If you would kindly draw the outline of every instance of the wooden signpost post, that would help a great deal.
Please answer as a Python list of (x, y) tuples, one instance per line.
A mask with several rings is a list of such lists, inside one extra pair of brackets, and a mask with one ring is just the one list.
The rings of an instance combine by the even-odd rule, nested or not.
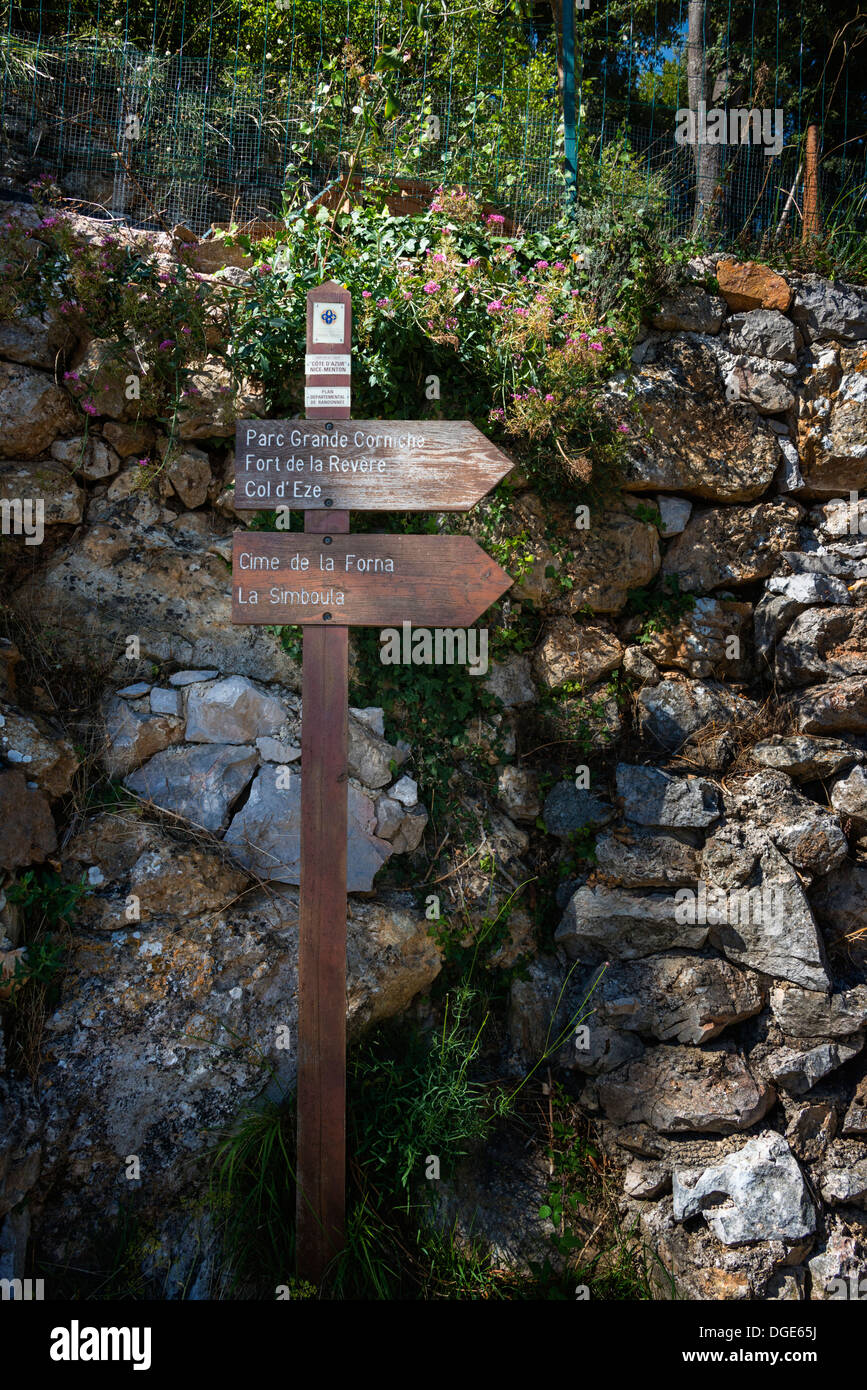
[(299, 1276), (318, 1282), (331, 1258), (343, 1247), (345, 1193), (345, 1094), (348, 626), (399, 626), (406, 621), (430, 627), (469, 626), (512, 585), (510, 577), (467, 536), (349, 535), (349, 510), (468, 510), (511, 470), (510, 460), (468, 422), (350, 420), (351, 350), (351, 296), (331, 281), (307, 294), (306, 420), (238, 421), (236, 435), (235, 506), (252, 510), (291, 509), (305, 512), (305, 533), (236, 531), (233, 555), (233, 623), (304, 624), (302, 684), (302, 781), (297, 1070), (297, 1252)]

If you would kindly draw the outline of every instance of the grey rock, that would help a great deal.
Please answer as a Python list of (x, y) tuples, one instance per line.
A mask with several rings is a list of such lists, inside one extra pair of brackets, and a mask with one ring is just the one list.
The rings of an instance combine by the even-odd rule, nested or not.
[[(264, 879), (298, 885), (300, 878), (301, 775), (296, 773), (282, 774), (271, 764), (261, 768), (251, 787), (248, 799), (232, 820), (223, 841), (238, 862)], [(347, 887), (349, 892), (369, 892), (375, 875), (393, 852), (393, 846), (375, 835), (376, 814), (373, 802), (351, 782), (348, 790), (349, 826), (347, 856)]]
[(717, 334), (727, 313), (725, 301), (717, 296), (713, 296), (697, 285), (679, 287), (673, 295), (663, 298), (659, 309), (652, 319), (652, 324), (655, 329), (663, 331), (688, 331), (703, 334)]
[(641, 646), (636, 645), (625, 648), (623, 659), (623, 672), (641, 683), (651, 684), (657, 684), (660, 678), (660, 672), (654, 661), (647, 654)]
[(623, 1190), (626, 1196), (636, 1200), (656, 1200), (671, 1190), (672, 1177), (670, 1167), (664, 1164), (634, 1159), (628, 1166), (624, 1174)]
[(412, 853), (420, 844), (429, 819), (426, 809), (420, 805), (415, 805), (407, 809), (403, 807), (404, 813), (399, 827), (391, 842), (394, 853)]
[(176, 672), (169, 677), (169, 681), (172, 686), (181, 687), (212, 680), (218, 677), (220, 673), (215, 669), (206, 669), (204, 670), (184, 670)]
[(110, 777), (124, 776), (155, 754), (183, 740), (183, 721), (167, 715), (151, 714), (143, 702), (137, 704), (128, 699), (110, 698), (103, 707), (105, 726), (105, 741), (102, 754), (103, 763)]
[(856, 1224), (851, 1217), (861, 1214), (847, 1212), (845, 1217), (836, 1213), (825, 1218), (826, 1235), (818, 1241), (813, 1255), (806, 1261), (811, 1277), (811, 1300), (846, 1300), (862, 1296), (860, 1291), (867, 1276), (867, 1229), (862, 1219)]
[(849, 731), (857, 733), (867, 732), (867, 676), (854, 676), (836, 682), (813, 687), (804, 695), (795, 700), (795, 709), (799, 733), (832, 734)]
[(867, 609), (811, 608), (796, 617), (776, 647), (776, 675), (778, 683), (784, 687), (807, 685), (817, 681), (837, 680), (867, 674), (867, 651), (864, 646), (867, 635)]
[(601, 1079), (597, 1084), (598, 1101), (606, 1119), (613, 1124), (648, 1124), (660, 1134), (695, 1131), (724, 1134), (751, 1128), (774, 1104), (774, 1091), (752, 1075), (743, 1057), (734, 1051), (660, 1045), (646, 1051), (643, 1056)]
[(685, 528), (692, 512), (692, 504), (688, 499), (672, 495), (658, 494), (655, 501), (662, 520), (661, 533), (664, 540), (680, 534)]
[(565, 1042), (557, 1056), (557, 1064), (560, 1069), (577, 1071), (588, 1076), (601, 1076), (612, 1072), (641, 1056), (645, 1048), (636, 1033), (610, 1028), (592, 1016), (586, 1035), (586, 1047), (583, 1043), (583, 1034), (577, 1033)]
[(700, 874), (701, 850), (672, 837), (636, 829), (622, 838), (606, 831), (596, 839), (596, 860), (598, 871), (623, 888), (668, 888), (696, 884)]
[(852, 820), (857, 830), (862, 832), (867, 826), (867, 773), (862, 765), (852, 769), (845, 778), (838, 780), (831, 789), (831, 803), (837, 813)]
[(232, 745), (209, 744), (204, 746), (175, 748), (158, 753), (145, 765), (125, 778), (124, 784), (133, 792), (162, 809), (173, 812), (194, 824), (212, 832), (221, 830), (227, 824), (232, 806), (252, 778), (258, 763), (258, 756), (254, 748)]
[(410, 808), (416, 806), (418, 802), (418, 785), (411, 777), (404, 775), (390, 789), (390, 795), (406, 808)]
[(642, 688), (637, 697), (639, 723), (643, 735), (671, 753), (680, 750), (686, 742), (700, 734), (704, 736), (717, 731), (724, 735), (734, 721), (755, 711), (755, 704), (744, 698), (738, 698), (724, 686), (694, 681), (669, 679), (661, 681), (657, 686)]
[(705, 828), (720, 817), (719, 791), (712, 783), (702, 778), (674, 778), (658, 769), (621, 763), (616, 768), (617, 795), (622, 799), (624, 816), (640, 825), (657, 828)]
[(533, 681), (529, 658), (519, 655), (514, 655), (501, 662), (492, 662), (488, 674), (483, 683), (484, 687), (501, 701), (506, 708), (518, 708), (532, 703), (536, 698), (536, 690)]
[(862, 288), (837, 281), (829, 282), (814, 274), (802, 279), (796, 290), (791, 315), (800, 326), (806, 329), (810, 341), (834, 340), (845, 343), (859, 342), (867, 339), (867, 296)]
[[(782, 462), (778, 477), (778, 491), (784, 494), (800, 492), (806, 485), (800, 468), (800, 461), (797, 449), (790, 439), (785, 437), (779, 437), (778, 444), (782, 458)], [(779, 422), (771, 420), (770, 424), (772, 428)]]
[(765, 1058), (763, 1064), (777, 1087), (795, 1096), (806, 1094), (819, 1081), (858, 1054), (863, 1044), (863, 1036), (854, 1035), (850, 1043), (836, 1042), (824, 1043), (805, 1051), (789, 1048), (776, 1049)]
[(860, 1158), (840, 1168), (832, 1167), (825, 1168), (820, 1178), (819, 1189), (823, 1200), (830, 1205), (856, 1205), (862, 1207), (867, 1206), (867, 1158)]
[(542, 816), (548, 834), (566, 838), (575, 831), (586, 829), (596, 829), (610, 822), (614, 817), (614, 809), (588, 789), (576, 788), (572, 782), (563, 781), (555, 785), (545, 800)]
[(614, 1028), (625, 1029), (663, 1041), (698, 1045), (717, 1037), (724, 1028), (757, 1014), (764, 1005), (765, 994), (755, 975), (743, 971), (716, 957), (672, 953), (638, 960), (616, 962), (606, 969), (594, 998), (599, 1019)]
[(855, 1093), (845, 1113), (842, 1128), (842, 1133), (847, 1136), (856, 1135), (867, 1135), (867, 1077), (863, 1077), (856, 1088)]
[(510, 765), (503, 768), (498, 778), (498, 800), (506, 814), (515, 820), (534, 824), (541, 812), (538, 776), (535, 772)]
[(127, 699), (138, 699), (148, 694), (152, 687), (148, 682), (136, 682), (120, 689), (116, 692), (118, 696)]
[(795, 868), (816, 874), (826, 874), (840, 865), (848, 856), (848, 843), (837, 818), (813, 801), (796, 790), (786, 774), (769, 771), (731, 780), (727, 784), (724, 801), (727, 816), (765, 830), (778, 849)]
[(390, 796), (383, 794), (376, 799), (376, 812), (375, 833), (377, 837), (388, 841), (392, 841), (403, 823), (406, 813), (405, 808)]
[(262, 761), (279, 764), (288, 764), (301, 758), (301, 747), (270, 736), (263, 736), (256, 739), (256, 746)]
[(791, 320), (778, 310), (766, 309), (757, 309), (733, 315), (727, 323), (731, 347), (736, 352), (792, 363), (797, 363), (798, 350), (801, 343), (800, 335)]
[[(797, 549), (799, 517), (803, 514), (798, 504), (791, 500), (778, 499), (759, 503), (752, 507), (714, 508), (694, 515), (685, 529), (667, 551), (662, 567), (664, 575), (677, 575), (682, 592), (708, 592), (723, 585), (727, 587), (748, 584), (772, 575), (779, 566), (781, 554)], [(774, 470), (776, 466), (776, 448), (774, 448)]]
[(555, 933), (555, 941), (564, 947), (569, 957), (590, 963), (605, 959), (634, 959), (677, 948), (699, 949), (706, 943), (708, 925), (682, 923), (677, 920), (677, 901), (675, 897), (657, 893), (636, 894), (617, 889), (608, 889), (597, 885), (579, 887), (572, 896)]
[(788, 736), (776, 735), (753, 746), (750, 753), (752, 760), (770, 769), (784, 773), (797, 781), (829, 778), (853, 762), (863, 762), (867, 756), (863, 751), (838, 739), (827, 739), (798, 735)]
[(771, 576), (766, 583), (767, 593), (791, 599), (795, 602), (806, 606), (823, 605), (834, 605), (851, 606), (852, 598), (844, 582), (840, 578), (818, 574), (791, 574)]
[(253, 744), (257, 737), (277, 734), (288, 717), (284, 704), (259, 688), (249, 678), (234, 674), (215, 683), (192, 689), (187, 700), (186, 739), (193, 743), (236, 744)]
[[(728, 921), (712, 925), (712, 941), (730, 960), (815, 991), (830, 989), (821, 936), (797, 874), (763, 830), (731, 824), (723, 826), (705, 845), (702, 874), (708, 885), (734, 899), (734, 894), (741, 894), (736, 926)], [(757, 909), (751, 901), (750, 911), (743, 911), (745, 895), (757, 898)]]
[(701, 1212), (719, 1240), (727, 1246), (756, 1241), (776, 1240), (794, 1243), (812, 1235), (816, 1228), (816, 1213), (802, 1173), (785, 1139), (780, 1134), (765, 1132), (714, 1166), (703, 1169), (675, 1169), (673, 1175), (674, 1220), (684, 1221)]
[(0, 361), (0, 459), (32, 459), (43, 453), (59, 435), (69, 433), (76, 428), (78, 421), (68, 396), (55, 383), (53, 372), (43, 372), (26, 365)]
[(168, 688), (153, 687), (150, 692), (150, 708), (152, 713), (169, 715), (180, 719), (183, 711), (183, 703), (180, 691)]
[(384, 738), (384, 710), (380, 707), (350, 708), (350, 714), (357, 721), (368, 728), (378, 737)]
[(393, 778), (392, 765), (399, 765), (405, 761), (405, 755), (372, 730), (370, 726), (350, 714), (348, 740), (348, 765), (350, 774), (366, 786), (375, 789), (386, 786)]
[(830, 994), (789, 985), (775, 985), (770, 992), (770, 1001), (773, 1014), (783, 1032), (789, 1037), (810, 1039), (815, 1038), (846, 1038), (867, 1028), (867, 985), (858, 985), (850, 989)]

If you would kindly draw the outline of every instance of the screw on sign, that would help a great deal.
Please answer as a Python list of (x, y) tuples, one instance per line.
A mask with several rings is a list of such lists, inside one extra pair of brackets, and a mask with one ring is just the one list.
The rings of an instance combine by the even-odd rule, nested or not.
[(233, 623), (303, 624), (298, 1053), (297, 1078), (297, 1258), (299, 1275), (317, 1282), (344, 1242), (345, 1188), (345, 1095), (348, 640), (349, 625), (394, 626), (404, 621), (427, 626), (469, 626), (512, 585), (510, 578), (469, 536), (349, 535), (349, 510), (467, 510), (508, 473), (512, 463), (468, 422), (350, 420), (352, 298), (347, 290), (330, 281), (307, 294), (306, 420), (238, 421), (236, 443), (235, 506), (253, 510), (285, 506), (305, 512), (305, 534), (235, 532), (233, 556)]

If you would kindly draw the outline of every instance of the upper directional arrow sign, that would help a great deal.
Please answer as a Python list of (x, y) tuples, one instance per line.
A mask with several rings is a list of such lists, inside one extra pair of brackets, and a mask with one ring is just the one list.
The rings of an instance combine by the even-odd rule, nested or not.
[(511, 578), (469, 536), (361, 535), (236, 531), (233, 539), (233, 622), (252, 624), (320, 624), (376, 626), (398, 626), (405, 621), (424, 627), (468, 627), (513, 584)]
[(285, 506), (300, 510), (328, 508), (376, 511), (467, 511), (512, 470), (511, 460), (468, 421), (389, 421), (345, 420), (333, 422), (293, 420), (263, 421), (237, 421), (235, 472), (235, 508), (261, 510)]

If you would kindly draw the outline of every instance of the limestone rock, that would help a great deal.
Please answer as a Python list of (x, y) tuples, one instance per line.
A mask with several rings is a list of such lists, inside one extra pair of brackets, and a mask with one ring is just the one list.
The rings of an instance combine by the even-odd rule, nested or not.
[(773, 986), (770, 995), (771, 1007), (775, 1018), (785, 1035), (796, 1038), (846, 1038), (867, 1028), (867, 985), (861, 985), (832, 994), (803, 989), (790, 984)]
[(867, 774), (862, 766), (858, 765), (850, 773), (836, 782), (831, 791), (831, 803), (834, 809), (840, 816), (850, 819), (860, 832), (867, 828)]
[(867, 675), (867, 608), (834, 607), (829, 609), (811, 608), (797, 616), (777, 645), (775, 657), (776, 676), (780, 685), (785, 687), (806, 685), (816, 681), (842, 680), (859, 675)]
[(498, 777), (498, 796), (500, 804), (508, 816), (515, 820), (531, 823), (535, 823), (540, 814), (542, 805), (539, 792), (538, 775), (531, 770), (525, 770), (515, 766), (506, 766)]
[(579, 887), (570, 899), (555, 933), (555, 942), (563, 946), (570, 958), (589, 963), (606, 959), (635, 959), (674, 949), (701, 949), (708, 938), (707, 924), (682, 924), (676, 915), (677, 902), (674, 897), (659, 893), (632, 893), (619, 889), (610, 889), (598, 885)]
[(777, 309), (754, 309), (731, 316), (727, 325), (731, 346), (734, 352), (763, 357), (773, 360), (797, 363), (800, 335), (792, 321)]
[(770, 769), (784, 773), (798, 781), (830, 778), (853, 762), (862, 763), (867, 756), (862, 750), (841, 740), (828, 738), (824, 739), (800, 735), (787, 736), (776, 735), (751, 747), (750, 756), (754, 761)]
[(748, 508), (733, 507), (708, 511), (695, 515), (667, 552), (663, 566), (663, 574), (677, 574), (682, 590), (686, 592), (706, 591), (725, 585), (734, 586), (753, 583), (772, 574), (777, 567), (783, 552), (797, 548), (800, 507), (796, 503), (780, 499)]
[(60, 313), (49, 307), (39, 314), (26, 314), (18, 312), (13, 317), (0, 320), (0, 357), (9, 361), (54, 372), (58, 357), (73, 345), (74, 339), (68, 324)]
[(120, 470), (120, 459), (114, 449), (98, 435), (90, 435), (55, 441), (51, 447), (51, 456), (75, 473), (80, 475), (90, 482), (98, 482), (115, 475)]
[(173, 812), (195, 825), (214, 832), (227, 826), (232, 805), (253, 777), (258, 761), (256, 750), (245, 746), (208, 744), (201, 746), (187, 746), (159, 752), (144, 765), (124, 779), (124, 784), (144, 800), (152, 802), (161, 809)]
[(646, 586), (659, 570), (660, 560), (658, 532), (651, 523), (639, 521), (627, 513), (606, 512), (593, 516), (590, 528), (580, 534), (580, 547), (565, 569), (573, 581), (576, 607), (587, 603), (595, 613), (617, 614), (625, 606), (629, 589)]
[(712, 941), (730, 960), (810, 990), (829, 990), (822, 939), (797, 874), (763, 830), (728, 823), (706, 842), (703, 858), (703, 879), (709, 887), (728, 894), (728, 905), (737, 908), (737, 925), (727, 921), (712, 924)]
[(763, 1240), (779, 1240), (793, 1243), (813, 1234), (816, 1228), (816, 1213), (801, 1171), (784, 1137), (769, 1131), (751, 1140), (740, 1150), (707, 1169), (675, 1169), (672, 1177), (675, 1220), (682, 1221), (701, 1212), (718, 1239), (727, 1245)]
[(137, 900), (138, 917), (133, 919), (147, 925), (152, 919), (165, 917), (183, 921), (224, 910), (244, 891), (246, 876), (210, 845), (180, 843), (159, 826), (136, 819), (128, 813), (101, 813), (88, 819), (65, 850), (65, 860), (74, 865), (88, 865), (99, 871), (99, 879), (90, 895), (79, 904), (76, 914), (76, 929), (114, 932), (130, 925), (129, 907), (131, 898)]
[(811, 1276), (811, 1299), (820, 1301), (859, 1298), (863, 1296), (861, 1292), (867, 1279), (867, 1222), (862, 1218), (856, 1223), (852, 1218), (860, 1214), (847, 1212), (845, 1217), (836, 1214), (826, 1217), (826, 1236), (818, 1241), (813, 1254), (806, 1262)]
[(296, 668), (275, 637), (262, 628), (232, 625), (230, 570), (205, 537), (157, 524), (142, 524), (131, 519), (131, 503), (116, 503), (108, 515), (86, 531), (79, 541), (56, 552), (38, 576), (26, 582), (9, 600), (11, 606), (26, 613), (38, 608), (43, 622), (55, 628), (58, 653), (79, 660), (85, 643), (91, 660), (112, 660), (125, 682), (134, 674), (125, 656), (127, 634), (138, 635), (143, 659), (210, 666), (265, 680), (279, 679), (290, 685), (298, 683)]
[(36, 462), (13, 462), (0, 464), (0, 501), (42, 502), (44, 526), (61, 525), (77, 525), (82, 519), (84, 494), (66, 467), (53, 460), (44, 460)]
[(843, 1135), (867, 1135), (867, 1078), (862, 1078), (858, 1085), (844, 1118), (842, 1129)]
[(661, 1041), (697, 1045), (715, 1038), (726, 1027), (757, 1014), (764, 1005), (764, 991), (753, 974), (738, 969), (716, 957), (673, 953), (614, 963), (606, 970), (594, 998), (598, 1018), (612, 1027), (630, 1030)]
[(811, 734), (832, 734), (849, 731), (857, 733), (867, 733), (867, 676), (852, 676), (832, 683), (815, 686), (794, 702), (799, 732)]
[(625, 817), (641, 825), (657, 828), (681, 829), (688, 828), (694, 829), (705, 828), (720, 817), (719, 791), (712, 783), (702, 778), (674, 778), (657, 768), (637, 766), (620, 763), (616, 772), (618, 795), (622, 800)]
[[(301, 775), (296, 773), (281, 777), (271, 764), (260, 769), (251, 787), (248, 799), (232, 820), (224, 838), (225, 845), (238, 862), (264, 879), (293, 884), (300, 882)], [(374, 876), (394, 851), (393, 845), (375, 835), (376, 815), (374, 803), (351, 782), (348, 791), (349, 827), (347, 862), (347, 887), (349, 892), (367, 892), (372, 889)]]
[(584, 686), (593, 684), (618, 667), (622, 656), (622, 647), (614, 634), (601, 625), (589, 624), (576, 624), (571, 618), (559, 618), (549, 625), (535, 654), (534, 665), (540, 684), (550, 690), (558, 689), (568, 682), (576, 682)]
[(737, 818), (753, 827), (761, 827), (788, 861), (797, 868), (816, 874), (827, 874), (847, 858), (848, 845), (837, 818), (797, 791), (783, 773), (764, 772), (734, 779), (727, 784), (725, 799), (726, 813), (733, 818)]
[(230, 372), (219, 359), (209, 359), (200, 370), (192, 372), (187, 381), (178, 414), (178, 432), (182, 440), (222, 437), (234, 437), (236, 416), (243, 418), (260, 418), (264, 412), (264, 399), (250, 389), (238, 390)]
[(193, 509), (202, 505), (206, 500), (213, 480), (208, 456), (201, 450), (189, 445), (182, 449), (173, 451), (163, 475), (173, 491), (181, 500), (186, 508)]
[(105, 724), (105, 740), (102, 753), (103, 764), (110, 777), (124, 777), (150, 758), (182, 740), (184, 727), (181, 719), (150, 713), (149, 702), (139, 703), (120, 698), (109, 698), (102, 707)]
[(673, 296), (663, 298), (659, 309), (652, 319), (653, 327), (663, 331), (688, 331), (698, 333), (718, 333), (726, 314), (725, 302), (695, 285), (689, 285), (678, 289)]
[(0, 700), (0, 753), (9, 763), (20, 766), (29, 781), (34, 781), (51, 798), (63, 796), (69, 791), (75, 773), (79, 765), (79, 758), (69, 741), (57, 733), (39, 716), (25, 715)]
[(27, 366), (0, 361), (0, 458), (29, 460), (44, 452), (58, 435), (71, 432), (75, 428), (76, 418), (68, 397), (55, 383), (53, 376)]
[(491, 662), (489, 673), (483, 683), (485, 688), (492, 694), (496, 696), (507, 709), (518, 708), (532, 703), (536, 698), (536, 691), (533, 683), (529, 658), (519, 655), (514, 655), (501, 662)]
[(599, 828), (614, 819), (614, 810), (588, 789), (576, 788), (572, 782), (564, 781), (556, 784), (546, 798), (542, 814), (547, 833), (567, 838), (575, 831)]
[(808, 331), (810, 341), (834, 340), (845, 343), (864, 341), (867, 337), (867, 297), (863, 288), (841, 282), (830, 282), (815, 275), (807, 275), (798, 282), (791, 316)]
[(701, 853), (698, 849), (671, 836), (636, 829), (625, 835), (604, 832), (596, 840), (596, 861), (598, 870), (607, 880), (625, 888), (669, 888), (695, 884), (699, 876)]
[[(647, 653), (659, 666), (679, 669), (696, 678), (744, 679), (749, 673), (749, 664), (746, 656), (747, 636), (752, 621), (752, 605), (745, 603), (705, 596), (696, 599), (693, 608), (685, 613), (673, 626), (651, 634), (646, 646)], [(736, 650), (739, 655), (729, 656), (729, 650)]]
[(353, 716), (349, 716), (348, 771), (367, 787), (378, 789), (387, 785), (393, 778), (392, 767), (403, 763), (406, 759), (406, 753), (379, 736)]
[[(625, 487), (631, 492), (682, 492), (716, 501), (745, 502), (759, 497), (771, 485), (777, 466), (778, 452), (773, 434), (751, 407), (731, 407), (725, 400), (719, 361), (708, 340), (674, 338), (659, 349), (652, 364), (643, 365), (633, 380), (639, 419), (625, 444)], [(622, 405), (623, 390), (612, 384), (603, 400), (614, 410)]]
[(788, 1048), (775, 1049), (763, 1061), (763, 1068), (767, 1070), (777, 1087), (795, 1096), (800, 1096), (811, 1090), (816, 1083), (858, 1054), (863, 1044), (863, 1036), (855, 1035), (849, 1042), (838, 1042), (822, 1043), (811, 1049), (803, 1050)]
[(733, 723), (755, 711), (756, 707), (748, 700), (735, 694), (723, 685), (685, 680), (668, 679), (641, 690), (637, 698), (638, 716), (642, 736), (670, 752), (679, 751), (688, 740), (711, 737), (716, 734), (724, 737)]
[(607, 1120), (614, 1124), (647, 1123), (659, 1133), (667, 1134), (690, 1131), (726, 1134), (750, 1128), (771, 1108), (775, 1099), (773, 1090), (754, 1079), (742, 1055), (736, 1051), (670, 1046), (663, 1044), (648, 1050), (643, 1056), (601, 1079), (598, 1085), (599, 1104)]
[(282, 702), (261, 689), (245, 676), (234, 675), (211, 684), (193, 687), (188, 694), (185, 737), (191, 743), (252, 744), (259, 736), (276, 735), (288, 718), (288, 711)]

